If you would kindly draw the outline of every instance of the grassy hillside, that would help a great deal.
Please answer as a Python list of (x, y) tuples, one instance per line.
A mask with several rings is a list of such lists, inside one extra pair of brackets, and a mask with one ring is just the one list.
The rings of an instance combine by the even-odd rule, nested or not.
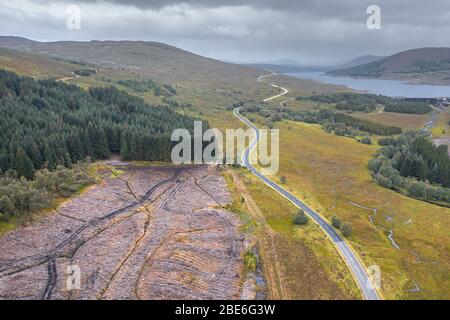
[[(335, 213), (353, 224), (354, 232), (349, 241), (368, 265), (378, 264), (382, 271), (382, 288), (386, 298), (450, 298), (448, 288), (450, 284), (446, 275), (450, 269), (448, 252), (449, 234), (449, 218), (450, 210), (403, 196), (374, 183), (368, 172), (367, 163), (378, 147), (360, 144), (350, 139), (326, 133), (316, 125), (289, 122), (279, 124), (281, 138), (280, 153), (281, 159), (279, 176), (287, 177), (287, 187), (328, 219)], [(393, 239), (401, 249), (397, 249), (389, 239), (389, 230), (393, 230)], [(414, 291), (416, 283), (421, 291)]]
[(40, 79), (51, 78), (61, 78), (73, 76), (73, 72), (82, 69), (82, 65), (61, 61), (62, 60), (53, 59), (43, 55), (30, 54), (23, 52), (1, 48), (0, 49), (0, 68), (17, 73), (17, 74), (29, 76)]
[(254, 223), (249, 229), (258, 241), (258, 249), (267, 286), (269, 299), (360, 299), (361, 295), (355, 282), (344, 263), (338, 256), (333, 246), (317, 225), (311, 222), (301, 227), (294, 224), (293, 219), (299, 210), (273, 190), (262, 183), (248, 171), (244, 169), (230, 169), (226, 175), (230, 188), (233, 192), (234, 199), (232, 211), (237, 212), (243, 211), (248, 212), (248, 218)]
[(435, 84), (450, 84), (450, 48), (422, 48), (401, 52), (377, 61), (354, 67), (337, 70), (328, 72), (333, 75), (343, 75), (345, 76), (377, 78), (381, 77), (406, 79), (418, 82), (425, 82)]
[(260, 74), (261, 70), (222, 62), (197, 55), (162, 43), (138, 41), (100, 41), (78, 42), (65, 41), (57, 42), (36, 42), (21, 38), (0, 37), (0, 47), (8, 48), (20, 51), (39, 53), (72, 61), (87, 63), (114, 70), (126, 71), (132, 74), (151, 77), (154, 79), (166, 82), (176, 82), (180, 84), (190, 84), (195, 80), (197, 88), (207, 87), (205, 88), (226, 89), (237, 80), (254, 79)]

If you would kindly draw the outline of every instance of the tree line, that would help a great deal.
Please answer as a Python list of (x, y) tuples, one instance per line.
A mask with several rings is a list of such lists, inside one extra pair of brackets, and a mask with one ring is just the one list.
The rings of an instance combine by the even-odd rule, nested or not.
[(447, 146), (443, 146), (435, 147), (429, 137), (417, 132), (409, 132), (397, 138), (380, 139), (379, 143), (383, 146), (377, 153), (376, 157), (369, 162), (369, 169), (372, 175), (379, 184), (385, 187), (396, 190), (409, 195), (413, 197), (441, 204), (450, 205), (450, 160), (448, 153)]
[(30, 179), (34, 177), (36, 170), (46, 168), (53, 171), (60, 165), (68, 167), (89, 156), (94, 160), (107, 158), (111, 153), (120, 153), (126, 160), (170, 160), (171, 143), (170, 138), (172, 131), (177, 128), (187, 128), (192, 131), (194, 118), (181, 115), (165, 107), (153, 107), (145, 103), (141, 98), (129, 95), (113, 87), (101, 88), (90, 88), (88, 92), (76, 86), (52, 80), (34, 80), (30, 78), (22, 77), (10, 72), (0, 70), (0, 109), (2, 116), (0, 120), (0, 168), (3, 172), (14, 170), (20, 176)]
[(431, 112), (431, 108), (429, 104), (423, 101), (415, 101), (412, 99), (401, 99), (393, 98), (381, 95), (352, 93), (348, 92), (341, 93), (336, 93), (319, 95), (315, 95), (304, 97), (299, 97), (296, 99), (300, 101), (304, 100), (308, 100), (316, 102), (320, 105), (320, 103), (333, 104), (335, 109), (342, 111), (348, 111), (353, 112), (357, 111), (370, 112), (374, 111), (378, 105), (384, 106), (384, 111), (389, 112), (416, 114), (425, 114)]
[(394, 126), (387, 126), (362, 119), (359, 119), (343, 113), (337, 112), (331, 109), (321, 109), (317, 111), (297, 111), (286, 108), (278, 107), (271, 107), (259, 105), (252, 103), (242, 105), (241, 110), (244, 113), (250, 113), (255, 112), (266, 119), (266, 126), (271, 127), (274, 122), (284, 119), (309, 123), (321, 124), (324, 129), (329, 132), (333, 132), (338, 135), (353, 137), (364, 135), (370, 133), (382, 136), (389, 136), (402, 133), (402, 129)]
[(331, 120), (336, 123), (342, 123), (348, 126), (350, 126), (362, 131), (379, 135), (383, 136), (387, 136), (399, 134), (402, 132), (401, 128), (392, 126), (387, 126), (366, 120), (356, 118), (349, 115), (339, 113), (335, 113), (335, 114), (331, 116)]
[(0, 174), (0, 221), (8, 221), (12, 219), (26, 219), (32, 212), (52, 207), (55, 199), (62, 197), (68, 197), (81, 189), (81, 188), (94, 182), (88, 171), (89, 162), (74, 164), (71, 168), (67, 168), (60, 166), (53, 171), (46, 169), (36, 171), (34, 180), (28, 180), (24, 178), (20, 178), (15, 172), (11, 170), (4, 174)]
[[(284, 112), (285, 118), (296, 121), (300, 121), (310, 123), (317, 123), (322, 124), (323, 127), (330, 132), (330, 129), (337, 134), (340, 132), (348, 132), (349, 136), (354, 136), (362, 134), (358, 131), (384, 136), (396, 135), (401, 133), (402, 129), (398, 127), (388, 126), (362, 119), (359, 119), (346, 114), (341, 113), (326, 109), (323, 109), (319, 111), (297, 111), (287, 110)], [(338, 134), (341, 135), (346, 135), (348, 134)]]
[(385, 106), (384, 111), (387, 112), (399, 113), (416, 114), (426, 114), (432, 111), (431, 106), (427, 104), (422, 102), (396, 102), (394, 103), (390, 103)]

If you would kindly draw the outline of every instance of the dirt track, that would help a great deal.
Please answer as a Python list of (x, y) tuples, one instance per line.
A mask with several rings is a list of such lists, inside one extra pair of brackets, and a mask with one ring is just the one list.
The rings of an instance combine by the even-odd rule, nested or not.
[[(243, 270), (242, 261), (243, 239), (237, 230), (239, 222), (235, 215), (221, 208), (230, 201), (223, 178), (211, 167), (204, 166), (187, 168), (161, 167), (127, 167), (121, 176), (108, 178), (99, 185), (59, 207), (56, 212), (27, 227), (18, 230), (0, 239), (0, 298), (7, 299), (240, 299), (242, 294)], [(75, 278), (77, 267), (80, 272), (80, 289), (69, 289), (67, 282)]]

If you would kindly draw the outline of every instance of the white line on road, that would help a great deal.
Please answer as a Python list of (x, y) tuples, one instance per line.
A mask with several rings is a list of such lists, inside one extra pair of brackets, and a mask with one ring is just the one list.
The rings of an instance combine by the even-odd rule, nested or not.
[[(378, 300), (381, 299), (371, 281), (361, 260), (357, 257), (355, 253), (341, 236), (329, 225), (327, 221), (292, 194), (255, 169), (249, 162), (249, 155), (255, 148), (260, 137), (259, 130), (254, 124), (240, 114), (240, 108), (235, 108), (233, 114), (240, 120), (253, 129), (255, 135), (252, 141), (242, 155), (242, 164), (246, 167), (256, 176), (266, 184), (291, 202), (297, 207), (302, 209), (319, 225), (335, 246), (344, 260), (352, 271), (365, 299), (370, 300)], [(273, 84), (269, 84), (283, 90), (283, 93), (264, 100), (264, 102), (278, 98), (288, 93), (287, 89)], [(263, 82), (264, 79), (277, 73), (273, 73), (258, 77), (258, 82)]]

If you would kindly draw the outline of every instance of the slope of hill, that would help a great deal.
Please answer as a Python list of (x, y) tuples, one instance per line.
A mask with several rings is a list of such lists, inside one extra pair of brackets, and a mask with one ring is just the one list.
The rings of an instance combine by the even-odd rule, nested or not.
[[(43, 54), (75, 62), (90, 63), (105, 68), (133, 73), (154, 78), (166, 82), (171, 82), (175, 79), (180, 83), (196, 80), (198, 84), (206, 86), (227, 83), (233, 80), (238, 76), (255, 78), (261, 72), (255, 69), (222, 62), (197, 55), (162, 43), (138, 41), (100, 41), (78, 42), (69, 41), (49, 42), (38, 42), (16, 37), (0, 37), (0, 47), (12, 49), (24, 52)], [(217, 74), (217, 79), (211, 79), (211, 74)]]
[(61, 60), (53, 59), (44, 55), (31, 54), (14, 50), (0, 48), (0, 68), (4, 69), (23, 75), (30, 76), (34, 78), (61, 78), (73, 75), (73, 72), (84, 68), (81, 65), (62, 61)]
[(333, 75), (340, 75), (357, 77), (401, 79), (419, 83), (442, 84), (450, 84), (450, 48), (422, 48), (401, 52), (377, 61), (350, 68), (335, 70), (328, 73)]

